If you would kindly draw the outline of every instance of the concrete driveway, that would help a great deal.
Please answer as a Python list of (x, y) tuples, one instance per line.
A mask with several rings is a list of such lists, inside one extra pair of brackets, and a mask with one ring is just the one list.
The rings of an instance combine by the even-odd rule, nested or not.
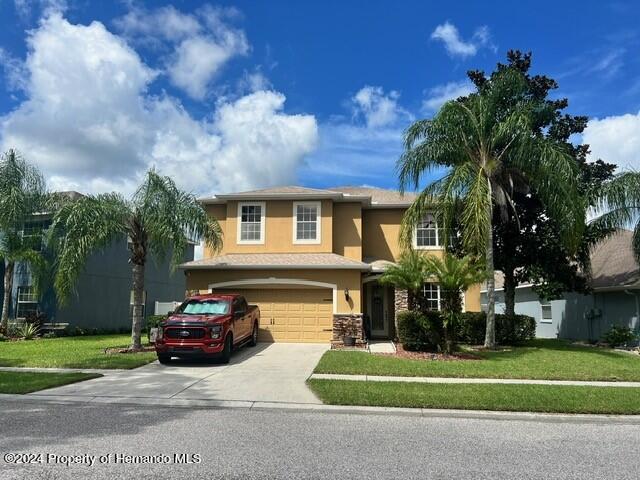
[(79, 383), (37, 392), (38, 395), (50, 395), (84, 397), (120, 397), (124, 399), (141, 398), (266, 402), (321, 403), (308, 388), (305, 383), (322, 355), (329, 347), (323, 344), (311, 344), (263, 343), (253, 348), (244, 347), (234, 353), (229, 364), (225, 365), (209, 362), (177, 361), (167, 366), (155, 362), (133, 370), (108, 372), (104, 377)]

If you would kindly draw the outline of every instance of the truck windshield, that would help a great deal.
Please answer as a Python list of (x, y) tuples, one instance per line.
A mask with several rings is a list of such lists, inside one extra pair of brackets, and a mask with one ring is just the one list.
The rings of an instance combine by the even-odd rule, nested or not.
[(191, 300), (183, 304), (178, 310), (179, 313), (191, 315), (219, 315), (228, 313), (229, 309), (229, 302), (224, 300), (217, 300), (214, 299), (210, 300)]

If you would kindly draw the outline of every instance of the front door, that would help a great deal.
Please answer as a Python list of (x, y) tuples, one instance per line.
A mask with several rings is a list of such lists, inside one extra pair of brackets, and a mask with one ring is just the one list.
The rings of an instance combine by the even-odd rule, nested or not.
[(370, 286), (369, 306), (369, 310), (371, 318), (371, 335), (374, 337), (383, 337), (388, 336), (388, 322), (386, 288), (376, 283)]

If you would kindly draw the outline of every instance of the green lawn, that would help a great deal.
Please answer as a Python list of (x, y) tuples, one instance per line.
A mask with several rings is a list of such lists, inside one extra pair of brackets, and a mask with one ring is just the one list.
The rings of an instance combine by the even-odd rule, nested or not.
[(100, 374), (88, 373), (51, 373), (29, 372), (10, 372), (0, 371), (0, 393), (9, 394), (23, 394), (86, 380), (102, 376)]
[(543, 379), (571, 380), (640, 381), (640, 356), (631, 355), (601, 348), (574, 346), (560, 340), (535, 340), (525, 346), (512, 348), (505, 351), (481, 352), (477, 354), (483, 360), (439, 361), (402, 359), (359, 352), (347, 351), (329, 351), (323, 355), (314, 373), (353, 374), (408, 376)]
[(117, 368), (134, 368), (155, 360), (156, 356), (154, 352), (147, 352), (132, 354), (118, 354), (108, 355), (104, 353), (104, 348), (117, 347), (126, 347), (130, 341), (130, 335), (117, 335), (82, 336), (41, 339), (26, 341), (6, 341), (0, 343), (0, 366), (31, 367), (100, 368), (104, 369)]
[(640, 414), (640, 388), (527, 385), (475, 384), (424, 384), (400, 382), (374, 382), (312, 379), (307, 382), (312, 389), (324, 403), (336, 405), (348, 405), (483, 410), (516, 411), (559, 413), (621, 414)]

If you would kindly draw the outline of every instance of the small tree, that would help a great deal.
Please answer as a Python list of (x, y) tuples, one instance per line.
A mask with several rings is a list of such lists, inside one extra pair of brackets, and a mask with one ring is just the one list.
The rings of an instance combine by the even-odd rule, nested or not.
[(46, 207), (47, 194), (44, 178), (37, 168), (25, 161), (19, 153), (11, 149), (3, 155), (0, 161), (0, 257), (4, 262), (4, 293), (0, 326), (0, 330), (6, 331), (8, 327), (9, 310), (15, 267), (18, 262), (24, 262), (30, 266), (36, 287), (38, 278), (37, 272), (44, 263), (39, 247), (42, 239), (42, 232), (34, 232), (34, 235), (24, 235), (24, 225), (38, 213), (42, 213)]
[(202, 239), (209, 248), (216, 250), (222, 246), (222, 235), (219, 225), (215, 219), (210, 218), (193, 195), (180, 190), (170, 178), (151, 170), (130, 201), (115, 193), (83, 197), (75, 201), (62, 205), (54, 218), (51, 232), (57, 239), (57, 271), (54, 284), (59, 302), (64, 304), (72, 291), (89, 255), (119, 239), (128, 238), (129, 261), (132, 266), (133, 307), (131, 350), (141, 350), (142, 308), (143, 304), (145, 267), (149, 254), (161, 259), (171, 250), (171, 263), (174, 267), (182, 261), (189, 238)]
[[(380, 283), (384, 284), (393, 285), (397, 288), (407, 291), (408, 310), (414, 310), (416, 306), (421, 304), (422, 290), (425, 280), (425, 260), (423, 255), (413, 250), (407, 250), (401, 256), (397, 264), (389, 266), (380, 278)], [(395, 332), (397, 337), (398, 328), (397, 315), (394, 321)]]
[(455, 343), (455, 330), (462, 311), (462, 294), (473, 285), (477, 284), (486, 279), (486, 269), (477, 263), (469, 256), (459, 258), (447, 252), (442, 259), (435, 256), (429, 256), (424, 259), (424, 274), (437, 282), (440, 288), (442, 317), (445, 342), (444, 349), (446, 353), (451, 353)]

